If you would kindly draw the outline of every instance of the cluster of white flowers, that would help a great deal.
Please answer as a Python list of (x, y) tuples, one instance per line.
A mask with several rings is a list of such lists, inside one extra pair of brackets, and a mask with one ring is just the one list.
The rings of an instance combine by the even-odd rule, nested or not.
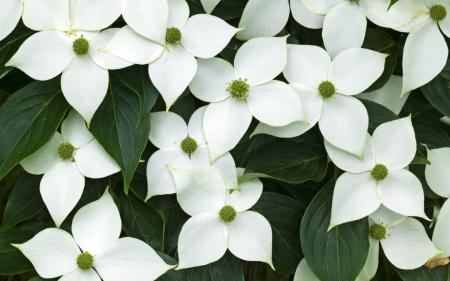
[[(63, 230), (52, 228), (44, 230), (29, 241), (17, 246), (32, 263), (41, 277), (48, 278), (63, 276), (61, 280), (153, 280), (172, 268), (181, 269), (205, 265), (220, 259), (228, 250), (242, 260), (264, 262), (272, 266), (272, 228), (261, 214), (249, 210), (260, 198), (264, 187), (259, 179), (239, 180), (245, 171), (237, 168), (230, 152), (246, 134), (254, 117), (260, 122), (251, 135), (267, 134), (281, 138), (292, 138), (303, 134), (318, 124), (330, 160), (344, 172), (337, 180), (334, 191), (330, 227), (369, 217), (371, 246), (367, 263), (358, 280), (371, 280), (378, 267), (379, 243), (392, 264), (401, 269), (414, 269), (436, 259), (447, 259), (450, 255), (450, 202), (446, 203), (440, 211), (432, 240), (428, 236), (423, 225), (415, 217), (429, 219), (424, 211), (424, 194), (421, 182), (407, 169), (416, 154), (417, 144), (411, 119), (407, 117), (379, 125), (372, 136), (368, 134), (369, 116), (363, 103), (355, 96), (363, 93), (383, 74), (387, 54), (362, 48), (368, 20), (380, 26), (408, 33), (403, 54), (403, 77), (392, 77), (387, 84), (389, 95), (388, 105), (399, 111), (408, 93), (428, 83), (441, 72), (447, 62), (448, 50), (443, 33), (450, 37), (450, 3), (446, 0), (399, 0), (392, 4), (390, 0), (289, 0), (249, 0), (237, 28), (210, 14), (220, 0), (201, 0), (207, 14), (191, 15), (186, 0), (0, 0), (0, 39), (6, 38), (21, 18), (27, 28), (37, 31), (24, 42), (6, 65), (18, 68), (35, 80), (49, 80), (61, 74), (61, 91), (73, 108), (49, 143), (20, 163), (31, 174), (44, 174), (40, 184), (40, 193), (58, 229), (78, 203), (83, 193), (85, 178), (101, 178), (117, 173), (121, 169), (89, 132), (89, 123), (108, 92), (109, 71), (134, 65), (148, 65), (149, 78), (164, 100), (167, 111), (152, 113), (149, 141), (159, 149), (147, 161), (148, 199), (158, 195), (175, 194), (182, 209), (191, 216), (182, 228), (178, 242), (178, 265), (168, 266), (146, 243), (130, 238), (120, 238), (121, 220), (108, 189), (101, 199), (83, 207), (76, 214), (72, 223), (73, 237)], [(427, 183), (439, 196), (450, 198), (450, 148), (428, 150)], [(287, 44), (287, 37), (275, 37), (286, 25), (291, 12), (297, 22), (308, 28), (321, 29), (325, 48), (309, 45)], [(187, 124), (182, 118), (169, 110), (186, 89), (207, 105), (196, 110)], [(245, 42), (238, 50), (233, 65), (218, 56), (234, 36)], [(295, 281), (313, 281), (314, 277), (305, 260), (299, 265)], [(109, 28), (121, 15), (127, 25), (121, 28)], [(279, 81), (281, 73), (288, 82)]]

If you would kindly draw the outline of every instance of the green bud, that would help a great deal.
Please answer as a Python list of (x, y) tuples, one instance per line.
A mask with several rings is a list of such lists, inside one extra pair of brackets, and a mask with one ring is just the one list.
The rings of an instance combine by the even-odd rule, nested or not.
[(325, 99), (331, 98), (336, 92), (335, 87), (333, 83), (329, 81), (323, 81), (319, 86), (319, 94)]
[(384, 179), (388, 176), (388, 169), (382, 164), (378, 164), (372, 169), (371, 174), (372, 176), (376, 181), (380, 181)]
[(181, 144), (181, 148), (185, 153), (190, 155), (191, 154), (195, 152), (198, 146), (197, 143), (194, 139), (190, 137), (186, 137), (182, 142)]
[(250, 85), (249, 86), (248, 81), (249, 80), (240, 78), (236, 80), (234, 80), (228, 85), (227, 90), (235, 100), (246, 100), (248, 96)]
[(370, 227), (369, 233), (372, 238), (376, 240), (382, 240), (386, 239), (386, 229), (383, 225), (379, 224), (375, 224)]
[(75, 148), (71, 143), (67, 142), (62, 142), (58, 148), (58, 152), (59, 156), (62, 160), (73, 160), (73, 155), (75, 151)]
[(169, 27), (171, 28), (167, 28), (166, 33), (166, 42), (169, 44), (179, 44), (181, 40), (182, 36), (181, 32), (178, 28), (174, 27)]
[(84, 252), (80, 254), (77, 259), (77, 264), (80, 269), (85, 271), (91, 269), (93, 265), (93, 256), (88, 252)]
[(89, 43), (82, 35), (80, 38), (76, 39), (73, 43), (73, 50), (75, 53), (75, 54), (80, 56), (85, 55), (88, 53), (89, 49)]
[(437, 4), (431, 7), (429, 12), (430, 14), (430, 16), (434, 21), (439, 22), (443, 20), (447, 16), (447, 12), (446, 8), (443, 5)]
[(220, 210), (219, 215), (223, 222), (228, 223), (233, 222), (236, 217), (237, 214), (235, 210), (232, 206), (226, 205)]

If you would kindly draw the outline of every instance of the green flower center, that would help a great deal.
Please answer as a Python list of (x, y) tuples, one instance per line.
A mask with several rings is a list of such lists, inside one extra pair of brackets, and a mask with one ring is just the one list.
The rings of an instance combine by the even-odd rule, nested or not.
[(386, 229), (383, 225), (379, 224), (375, 224), (370, 227), (369, 233), (372, 238), (376, 240), (382, 240), (386, 239)]
[(196, 140), (190, 137), (186, 137), (182, 142), (181, 144), (181, 148), (185, 153), (190, 155), (191, 154), (195, 152), (198, 146)]
[(68, 142), (65, 142), (59, 145), (58, 150), (59, 157), (63, 160), (72, 160), (75, 149), (75, 148), (72, 144)]
[(77, 56), (78, 55), (81, 56), (81, 55), (85, 55), (88, 53), (89, 49), (89, 42), (84, 37), (80, 37), (73, 42), (73, 50)]
[(325, 99), (331, 98), (336, 92), (335, 87), (333, 83), (329, 81), (323, 81), (319, 86), (319, 94)]
[(84, 252), (80, 254), (77, 259), (77, 263), (78, 267), (82, 270), (88, 270), (92, 268), (93, 264), (93, 256), (88, 252)]
[(182, 36), (181, 32), (178, 28), (174, 27), (168, 27), (166, 31), (166, 42), (169, 44), (179, 44), (181, 40)]
[(388, 176), (388, 169), (382, 164), (378, 164), (372, 169), (371, 174), (372, 176), (376, 181), (380, 181), (384, 179)]
[(228, 223), (232, 222), (236, 217), (237, 214), (236, 213), (235, 209), (231, 206), (227, 205), (222, 208), (219, 213), (220, 217), (221, 218), (223, 222)]
[(437, 22), (441, 21), (447, 16), (447, 12), (446, 8), (443, 5), (437, 4), (430, 8), (430, 16), (433, 20)]
[(227, 90), (231, 95), (234, 99), (241, 100), (245, 100), (248, 96), (250, 85), (249, 86), (248, 81), (249, 80), (240, 78), (236, 80), (234, 80), (228, 85)]
[(359, 1), (361, 0), (349, 0), (350, 3), (359, 4)]

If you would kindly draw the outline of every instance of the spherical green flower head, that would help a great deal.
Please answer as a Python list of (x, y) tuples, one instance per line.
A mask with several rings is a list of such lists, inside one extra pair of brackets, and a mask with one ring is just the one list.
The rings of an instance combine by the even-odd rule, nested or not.
[(80, 56), (85, 55), (88, 53), (89, 49), (89, 42), (84, 37), (80, 37), (73, 42), (73, 50), (75, 53), (75, 54)]
[(433, 20), (437, 22), (441, 21), (447, 16), (447, 12), (446, 8), (443, 5), (437, 4), (430, 8), (430, 16)]
[(388, 176), (388, 169), (382, 164), (378, 164), (372, 169), (371, 174), (372, 176), (376, 181), (380, 181), (384, 179)]
[(323, 81), (319, 86), (319, 94), (325, 99), (331, 98), (336, 92), (336, 91), (335, 87), (333, 83), (329, 81)]
[(349, 0), (350, 3), (359, 4), (359, 1), (361, 0)]
[(220, 217), (221, 218), (223, 222), (228, 223), (233, 222), (236, 217), (237, 214), (235, 210), (232, 206), (227, 205), (222, 208), (219, 213)]
[(196, 151), (198, 146), (196, 141), (192, 138), (191, 137), (187, 137), (182, 141), (181, 146), (182, 150), (187, 154), (189, 154), (189, 155), (195, 152)]
[(171, 28), (167, 28), (166, 33), (166, 42), (169, 44), (179, 44), (181, 41), (182, 36), (181, 32), (178, 28), (174, 27), (169, 27)]
[(375, 224), (370, 227), (369, 233), (372, 238), (376, 240), (382, 240), (386, 239), (386, 235), (387, 233), (386, 229), (383, 225), (379, 224)]
[(78, 267), (82, 270), (88, 270), (92, 268), (93, 264), (93, 256), (88, 252), (84, 252), (80, 254), (77, 259), (77, 263)]
[(68, 142), (64, 142), (58, 147), (58, 151), (59, 157), (63, 160), (73, 160), (73, 155), (75, 151), (75, 147), (70, 143)]
[(242, 101), (247, 99), (250, 87), (249, 83), (248, 85), (248, 81), (249, 80), (240, 78), (238, 79), (233, 81), (228, 85), (227, 90), (231, 95), (234, 99), (238, 100), (242, 100)]

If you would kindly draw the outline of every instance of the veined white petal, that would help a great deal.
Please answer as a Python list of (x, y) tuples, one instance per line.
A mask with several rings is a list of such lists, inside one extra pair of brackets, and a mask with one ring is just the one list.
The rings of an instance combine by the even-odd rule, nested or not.
[(161, 149), (168, 150), (181, 150), (181, 143), (188, 135), (187, 125), (183, 118), (176, 114), (172, 112), (156, 112), (151, 114), (151, 127), (149, 136), (149, 140), (153, 143), (152, 144)]
[(438, 249), (442, 251), (442, 257), (450, 257), (450, 240), (448, 239), (448, 235), (450, 232), (450, 200), (447, 200), (442, 207), (439, 213), (434, 230), (433, 234), (432, 241)]
[(82, 174), (86, 177), (91, 178), (103, 178), (118, 172), (121, 170), (117, 163), (115, 161), (104, 149), (100, 143), (96, 140), (92, 140), (91, 142), (77, 149), (74, 155), (74, 158), (78, 168)]
[(68, 142), (76, 148), (78, 148), (86, 144), (94, 138), (87, 128), (86, 124), (84, 120), (75, 110), (71, 110), (67, 116), (62, 123), (61, 128), (61, 133), (63, 140)]
[(374, 223), (383, 225), (388, 227), (391, 226), (395, 225), (402, 222), (406, 217), (403, 215), (397, 213), (387, 208), (382, 205), (378, 209), (378, 210), (370, 215), (370, 218)]
[(253, 179), (247, 181), (241, 182), (237, 188), (230, 193), (227, 199), (227, 205), (233, 206), (237, 212), (242, 212), (247, 210), (254, 206), (257, 202), (261, 196), (263, 191), (263, 186), (262, 182), (258, 179)]
[(434, 192), (443, 197), (450, 198), (450, 165), (449, 161), (450, 157), (450, 148), (442, 148), (429, 150), (427, 158), (432, 163), (425, 166), (425, 177), (427, 183)]
[(0, 4), (0, 40), (3, 40), (7, 36), (14, 30), (22, 15), (23, 7), (23, 0), (3, 0)]
[(200, 0), (201, 3), (203, 7), (206, 12), (206, 13), (210, 14), (220, 2), (220, 0)]
[[(24, 5), (22, 18), (24, 23), (28, 28), (39, 31), (44, 30), (51, 30), (68, 31), (70, 28), (70, 17), (69, 0), (50, 0), (32, 1), (28, 0), (24, 1)], [(55, 47), (49, 42), (48, 42), (40, 46), (48, 46)]]
[(169, 10), (168, 18), (167, 27), (175, 27), (179, 29), (182, 29), (185, 25), (189, 17), (190, 12), (189, 7), (186, 1), (184, 0), (168, 0)]
[(301, 0), (304, 6), (312, 12), (316, 14), (324, 15), (328, 13), (333, 7), (340, 3), (344, 2), (346, 0)]
[(91, 58), (96, 64), (102, 68), (107, 69), (119, 69), (127, 67), (132, 64), (110, 54), (109, 45), (114, 36), (121, 30), (118, 28), (110, 28), (101, 32), (94, 38), (90, 42), (90, 47), (89, 54)]
[(58, 281), (101, 281), (101, 280), (99, 276), (96, 272), (96, 271), (92, 269), (86, 270), (77, 269), (61, 277)]
[(79, 0), (70, 2), (71, 28), (76, 30), (93, 31), (97, 31), (106, 28), (112, 24), (117, 20), (121, 14), (121, 0), (98, 0), (94, 1), (88, 0)]
[(294, 19), (300, 24), (303, 26), (313, 29), (319, 29), (323, 27), (323, 22), (324, 18), (322, 15), (318, 15), (314, 13), (313, 13), (309, 10), (303, 5), (302, 0), (290, 0), (291, 11)]
[(59, 156), (58, 151), (59, 145), (63, 142), (60, 134), (56, 132), (49, 142), (32, 154), (24, 159), (20, 162), (21, 166), (29, 173), (37, 175), (43, 174), (59, 163), (61, 160)]
[(200, 145), (206, 144), (206, 140), (204, 134), (203, 125), (203, 121), (204, 113), (206, 109), (206, 106), (203, 106), (199, 108), (191, 115), (188, 125), (188, 133), (191, 138), (192, 138)]
[(414, 29), (420, 26), (430, 19), (428, 13), (428, 9), (424, 1), (408, 0), (399, 0), (390, 7), (387, 12), (386, 19), (389, 26), (394, 29), (401, 32), (410, 32)]

